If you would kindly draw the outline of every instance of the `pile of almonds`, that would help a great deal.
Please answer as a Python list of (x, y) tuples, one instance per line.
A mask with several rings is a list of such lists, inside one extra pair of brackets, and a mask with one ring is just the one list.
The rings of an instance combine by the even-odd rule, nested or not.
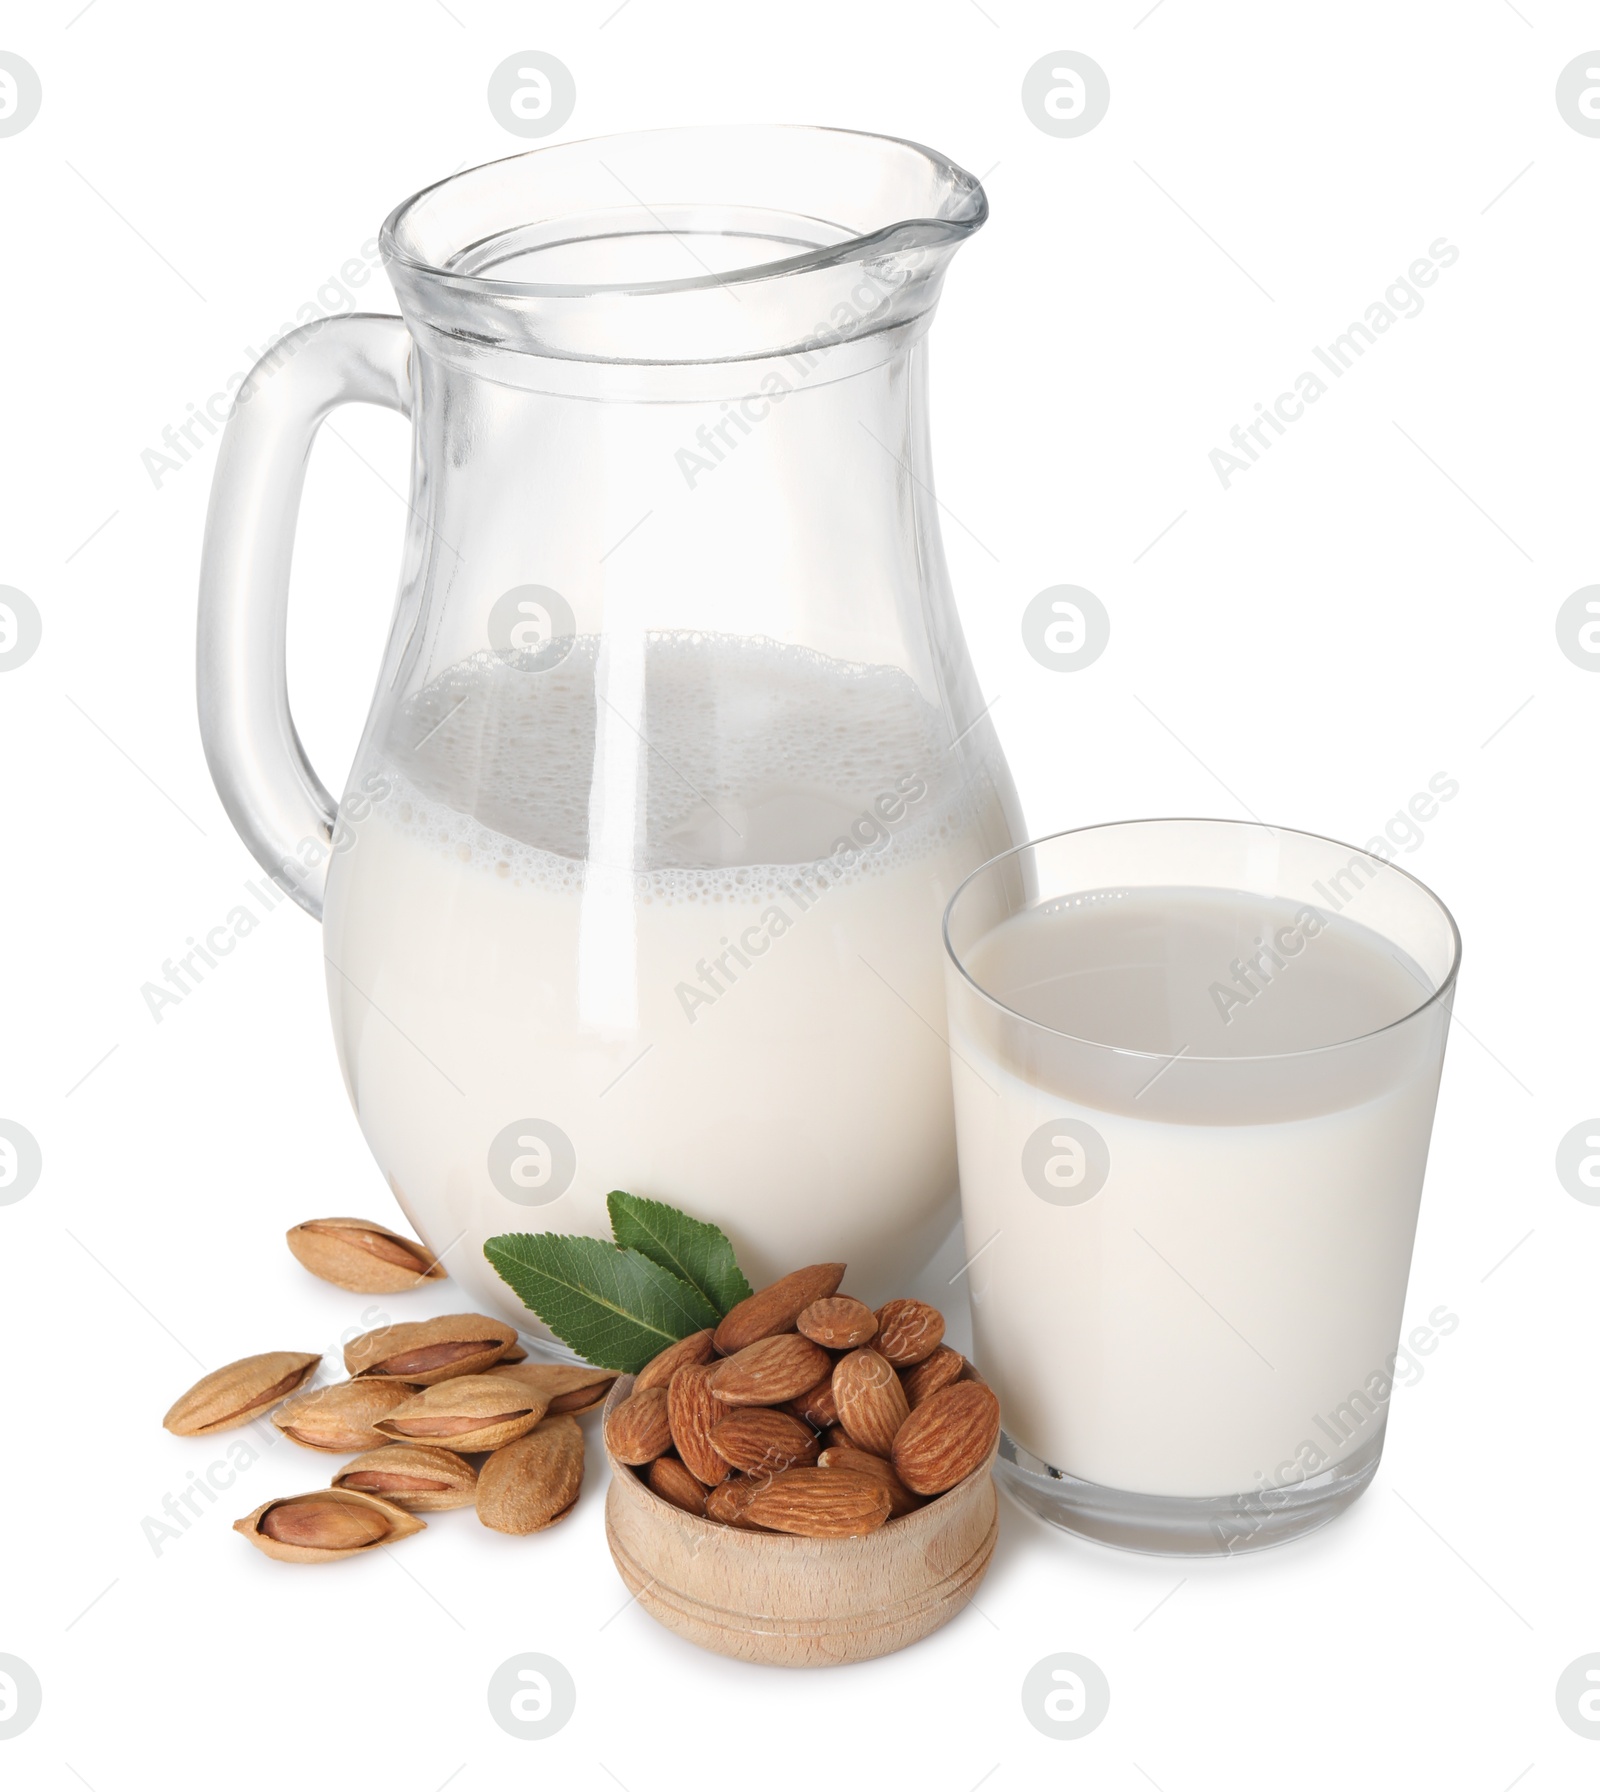
[[(234, 1526), (269, 1557), (292, 1562), (338, 1561), (425, 1529), (417, 1514), (473, 1505), (482, 1524), (507, 1534), (530, 1534), (558, 1522), (576, 1503), (583, 1474), (584, 1440), (575, 1416), (598, 1407), (615, 1379), (614, 1372), (585, 1366), (527, 1362), (513, 1326), (481, 1314), (463, 1314), (383, 1326), (354, 1339), (343, 1352), (349, 1380), (309, 1388), (321, 1358), (279, 1350), (247, 1358), (205, 1376), (173, 1405), (162, 1422), (180, 1437), (206, 1435), (240, 1426), (266, 1413), (283, 1436), (310, 1450), (353, 1457), (333, 1475), (330, 1488), (266, 1502)], [(360, 1222), (323, 1222), (349, 1229)]]
[[(840, 1291), (845, 1265), (823, 1263), (789, 1274), (734, 1306), (719, 1325), (675, 1342), (648, 1363), (607, 1419), (606, 1443), (615, 1460), (636, 1470), (658, 1496), (684, 1511), (742, 1529), (824, 1537), (861, 1536), (930, 1502), (984, 1464), (999, 1434), (999, 1402), (944, 1339), (941, 1313), (917, 1299), (894, 1300), (875, 1311)], [(205, 1376), (175, 1402), (162, 1423), (176, 1436), (206, 1436), (269, 1416), (281, 1434), (306, 1449), (349, 1457), (326, 1488), (265, 1502), (233, 1527), (268, 1556), (291, 1562), (326, 1562), (358, 1555), (425, 1529), (421, 1514), (473, 1506), (485, 1527), (516, 1536), (547, 1529), (573, 1508), (581, 1489), (585, 1442), (576, 1418), (603, 1404), (617, 1375), (602, 1368), (527, 1361), (513, 1326), (478, 1313), (381, 1326), (354, 1339), (343, 1351), (348, 1380), (312, 1387), (320, 1356), (277, 1350), (242, 1359)], [(424, 1246), (371, 1221), (337, 1218), (304, 1222), (287, 1233), (290, 1250), (311, 1273), (350, 1291), (396, 1294), (444, 1277)]]
[(966, 1359), (942, 1342), (945, 1322), (936, 1308), (915, 1299), (894, 1299), (876, 1311), (839, 1291), (846, 1266), (822, 1263), (790, 1274), (734, 1306), (718, 1326), (681, 1339), (647, 1363), (606, 1421), (605, 1440), (614, 1459), (635, 1469), (659, 1497), (692, 1514), (739, 1528), (821, 1537), (861, 1536), (930, 1502), (984, 1464), (999, 1434), (999, 1401), (983, 1382), (966, 1378)]

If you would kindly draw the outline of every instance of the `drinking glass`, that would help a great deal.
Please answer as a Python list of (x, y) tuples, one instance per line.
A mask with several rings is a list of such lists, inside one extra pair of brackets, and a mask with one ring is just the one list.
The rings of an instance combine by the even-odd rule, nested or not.
[(1170, 1553), (1231, 1553), (1283, 1541), (1322, 1525), (1361, 1493), (1379, 1463), (1390, 1397), (1457, 1322), (1441, 1307), (1400, 1341), (1402, 1310), (1460, 952), (1459, 932), (1443, 903), (1413, 877), (1359, 849), (1306, 833), (1239, 822), (1170, 818), (1090, 827), (1007, 850), (965, 879), (945, 911), (946, 977), (961, 1190), (977, 1366), (1002, 1399), (1001, 1483), (1025, 1506), (1058, 1526), (1113, 1545)]

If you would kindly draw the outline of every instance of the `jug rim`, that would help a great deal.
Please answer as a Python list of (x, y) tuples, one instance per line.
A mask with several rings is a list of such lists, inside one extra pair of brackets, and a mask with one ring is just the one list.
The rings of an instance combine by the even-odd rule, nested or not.
[[(432, 286), (485, 298), (547, 300), (685, 294), (787, 278), (920, 249), (954, 248), (986, 223), (989, 207), (981, 180), (941, 153), (911, 139), (835, 126), (768, 124), (674, 126), (564, 140), (460, 169), (414, 192), (393, 209), (380, 228), (379, 241), (386, 266)], [(726, 138), (731, 158), (736, 139), (836, 139), (878, 153), (901, 151), (919, 159), (943, 191), (943, 204), (930, 210), (895, 217), (790, 255), (753, 260), (746, 265), (662, 280), (527, 281), (502, 279), (450, 265), (493, 241), (492, 235), (463, 243), (446, 255), (429, 254), (416, 240), (417, 214), (448, 193), (464, 196), (471, 183), (497, 170), (552, 168), (562, 156), (595, 155), (600, 147), (666, 148)], [(804, 221), (839, 228), (838, 221), (796, 211)], [(685, 194), (682, 199), (716, 206), (716, 196)], [(653, 208), (633, 195), (641, 209), (655, 217)], [(682, 235), (660, 220), (666, 234)]]

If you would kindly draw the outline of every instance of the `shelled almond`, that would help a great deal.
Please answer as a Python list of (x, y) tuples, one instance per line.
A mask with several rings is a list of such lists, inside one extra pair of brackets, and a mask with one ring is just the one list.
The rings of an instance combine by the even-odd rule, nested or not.
[(618, 1473), (634, 1472), (662, 1501), (692, 1515), (742, 1529), (823, 1538), (859, 1537), (921, 1509), (984, 1466), (999, 1436), (999, 1405), (994, 1394), (944, 1340), (944, 1316), (919, 1299), (894, 1299), (875, 1311), (840, 1290), (845, 1266), (820, 1263), (784, 1277), (734, 1306), (717, 1328), (674, 1343), (643, 1367), (629, 1392), (609, 1408), (604, 1436)]

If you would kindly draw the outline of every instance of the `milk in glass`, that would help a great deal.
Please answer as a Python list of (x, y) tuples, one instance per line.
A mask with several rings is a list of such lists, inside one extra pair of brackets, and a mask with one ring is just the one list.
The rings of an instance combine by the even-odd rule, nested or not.
[[(1006, 1430), (1031, 1455), (1075, 1478), (1135, 1493), (1205, 1497), (1294, 1485), (1373, 1442), (1386, 1411), (1439, 1072), (1437, 1055), (1402, 1056), (1380, 1082), (1352, 1080), (1335, 1063), (1271, 1083), (1251, 1065), (1374, 1035), (1414, 1012), (1434, 991), (1420, 968), (1350, 909), (1210, 888), (1105, 888), (1041, 903), (1003, 920), (962, 955), (972, 982), (1002, 1007), (1073, 1039), (1150, 1056), (1108, 1104), (1091, 1076), (1041, 1079), (986, 1026), (966, 1025), (979, 1006), (954, 1002), (951, 1041), (977, 1363), (1000, 1394)], [(1210, 1106), (1173, 1116), (1162, 1079), (1204, 1058), (1238, 1061)]]

